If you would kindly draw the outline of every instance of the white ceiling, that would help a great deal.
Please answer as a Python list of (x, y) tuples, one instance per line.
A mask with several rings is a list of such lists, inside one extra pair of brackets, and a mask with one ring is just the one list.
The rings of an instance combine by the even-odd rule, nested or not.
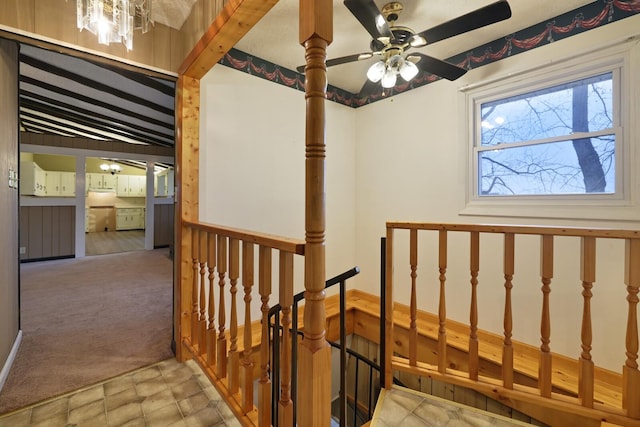
[(179, 30), (191, 12), (192, 7), (196, 0), (155, 0), (152, 4), (152, 12), (153, 20), (156, 22)]
[[(419, 49), (419, 52), (444, 59), (494, 40), (592, 2), (594, 0), (508, 0), (512, 10), (512, 17), (508, 20), (475, 30)], [(304, 64), (304, 50), (298, 41), (298, 24), (299, 0), (280, 0), (274, 7), (235, 47), (240, 50), (284, 67), (292, 69)], [(405, 9), (396, 24), (409, 27), (418, 32), (422, 31), (461, 15), (490, 4), (496, 0), (402, 0)], [(342, 0), (334, 0), (334, 39), (327, 51), (327, 59), (369, 51), (370, 36), (343, 4)], [(367, 69), (376, 59), (370, 59), (359, 62), (335, 66), (328, 69), (328, 80), (330, 84), (357, 94), (364, 83)], [(381, 9), (387, 0), (375, 0), (376, 5)]]

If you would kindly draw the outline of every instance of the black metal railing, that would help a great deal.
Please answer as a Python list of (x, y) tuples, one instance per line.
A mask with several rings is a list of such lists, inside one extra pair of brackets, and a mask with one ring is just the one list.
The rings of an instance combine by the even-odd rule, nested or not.
[[(340, 343), (329, 342), (332, 346), (340, 350), (340, 427), (346, 426), (347, 398), (346, 370), (347, 360), (347, 353), (357, 356), (364, 360), (365, 358), (346, 348), (346, 323), (345, 319), (346, 307), (346, 281), (361, 272), (357, 266), (347, 271), (326, 281), (325, 290), (339, 284), (340, 308)], [(269, 310), (270, 342), (272, 343), (271, 352), (270, 370), (272, 385), (272, 418), (274, 426), (278, 415), (278, 399), (280, 388), (280, 338), (281, 334), (280, 317), (281, 307), (278, 303)], [(292, 363), (291, 394), (293, 401), (293, 419), (296, 420), (296, 412), (297, 380), (298, 376), (297, 367), (297, 350), (298, 336), (304, 335), (298, 328), (298, 310), (299, 302), (304, 299), (304, 291), (294, 295), (292, 311), (292, 324), (291, 328), (292, 336)], [(372, 362), (367, 362), (376, 366), (379, 372), (380, 368)], [(357, 410), (357, 399), (355, 407)]]

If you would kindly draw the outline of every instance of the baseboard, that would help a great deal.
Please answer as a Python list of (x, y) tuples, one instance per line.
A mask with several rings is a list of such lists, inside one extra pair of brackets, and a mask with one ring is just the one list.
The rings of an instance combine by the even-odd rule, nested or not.
[(19, 330), (11, 350), (0, 372), (0, 391), (2, 390), (7, 379), (11, 368), (14, 361), (17, 355), (22, 339), (22, 330)]

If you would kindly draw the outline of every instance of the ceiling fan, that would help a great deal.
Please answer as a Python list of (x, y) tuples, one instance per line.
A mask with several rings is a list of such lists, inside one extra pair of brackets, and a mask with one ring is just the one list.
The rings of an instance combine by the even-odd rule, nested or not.
[[(418, 33), (407, 27), (396, 25), (396, 21), (404, 9), (401, 2), (393, 1), (385, 4), (380, 11), (373, 0), (344, 0), (344, 4), (372, 37), (370, 51), (326, 60), (327, 67), (379, 57), (380, 59), (371, 65), (367, 72), (367, 79), (359, 94), (360, 97), (367, 96), (377, 90), (379, 82), (383, 88), (391, 88), (395, 86), (399, 75), (403, 81), (408, 82), (421, 72), (433, 74), (449, 80), (454, 80), (465, 74), (467, 70), (442, 60), (418, 52), (406, 53), (413, 48), (420, 48), (447, 38), (507, 19), (511, 16), (511, 10), (507, 0), (500, 0), (431, 28)], [(302, 73), (305, 67), (301, 66), (296, 69)]]

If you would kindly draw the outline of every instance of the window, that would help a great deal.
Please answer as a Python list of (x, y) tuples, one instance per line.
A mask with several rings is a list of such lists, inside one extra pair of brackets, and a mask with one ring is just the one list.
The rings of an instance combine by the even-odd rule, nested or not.
[[(634, 200), (630, 192), (630, 150), (627, 146), (622, 112), (628, 111), (624, 78), (629, 75), (627, 57), (630, 50), (628, 46), (605, 58), (602, 54), (583, 55), (582, 59), (547, 67), (465, 90), (469, 124), (469, 166), (467, 204), (463, 214), (534, 216), (599, 217), (584, 210), (576, 216), (576, 206), (592, 206), (597, 210), (606, 206), (630, 206)], [(534, 212), (530, 206), (541, 208)]]
[(615, 194), (615, 174), (616, 132), (614, 128), (613, 91), (613, 72), (598, 75), (522, 94), (480, 104), (476, 121), (480, 121), (480, 133), (476, 152), (478, 167), (478, 196), (580, 194), (589, 193)]

